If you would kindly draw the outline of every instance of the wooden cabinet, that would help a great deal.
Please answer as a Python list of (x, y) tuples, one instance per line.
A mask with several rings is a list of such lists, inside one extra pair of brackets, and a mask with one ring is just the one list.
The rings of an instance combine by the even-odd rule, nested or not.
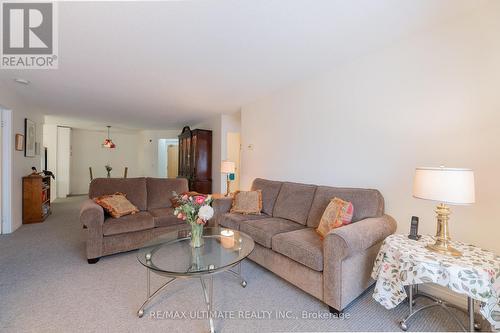
[(180, 177), (188, 179), (189, 186), (189, 190), (207, 194), (212, 192), (212, 131), (200, 129), (191, 130), (187, 125), (179, 136), (179, 165), (178, 169)]
[(33, 175), (22, 178), (23, 202), (23, 224), (36, 223), (43, 222), (51, 212), (50, 201), (51, 178), (47, 176)]

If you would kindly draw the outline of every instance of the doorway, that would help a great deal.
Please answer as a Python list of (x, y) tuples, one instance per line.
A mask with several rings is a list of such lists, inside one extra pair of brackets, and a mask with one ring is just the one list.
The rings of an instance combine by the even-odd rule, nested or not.
[(178, 175), (178, 162), (179, 148), (178, 144), (169, 144), (167, 147), (167, 177), (170, 178), (176, 178)]
[(158, 177), (163, 178), (176, 178), (178, 175), (178, 139), (158, 139), (158, 156), (157, 173)]

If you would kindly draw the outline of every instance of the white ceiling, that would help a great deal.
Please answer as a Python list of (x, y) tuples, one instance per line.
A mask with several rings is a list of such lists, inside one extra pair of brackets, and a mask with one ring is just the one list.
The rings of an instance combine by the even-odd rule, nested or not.
[[(331, 70), (351, 58), (386, 45), (403, 37), (467, 12), (483, 4), (476, 0), (323, 0), (306, 1), (286, 0), (257, 0), (231, 1), (108, 2), (59, 2), (59, 70), (0, 70), (0, 80), (29, 103), (47, 114), (67, 116), (136, 128), (174, 128), (206, 118), (215, 113), (236, 111), (241, 107), (282, 87), (326, 69)], [(22, 86), (11, 81), (16, 77), (22, 77), (33, 82), (28, 86)]]

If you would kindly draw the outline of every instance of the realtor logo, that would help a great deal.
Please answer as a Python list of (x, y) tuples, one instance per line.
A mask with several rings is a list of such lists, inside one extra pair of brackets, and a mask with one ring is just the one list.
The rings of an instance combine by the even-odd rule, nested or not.
[(55, 3), (49, 2), (34, 2), (4, 1), (1, 3), (2, 31), (1, 68), (7, 69), (56, 69), (58, 64), (57, 49), (57, 33), (55, 18)]

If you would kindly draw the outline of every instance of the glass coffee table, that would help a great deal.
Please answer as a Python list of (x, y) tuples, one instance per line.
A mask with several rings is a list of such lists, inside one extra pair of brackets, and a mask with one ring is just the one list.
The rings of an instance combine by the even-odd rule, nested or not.
[[(143, 317), (146, 306), (169, 285), (177, 279), (182, 278), (200, 278), (204, 298), (208, 309), (208, 316), (210, 327), (210, 332), (215, 332), (214, 323), (212, 315), (213, 309), (213, 276), (218, 273), (227, 272), (238, 278), (242, 287), (246, 287), (247, 283), (242, 277), (240, 263), (254, 250), (254, 242), (252, 238), (242, 232), (225, 228), (213, 227), (215, 228), (205, 228), (203, 234), (203, 246), (194, 249), (190, 245), (189, 230), (182, 230), (164, 234), (147, 243), (138, 250), (137, 257), (140, 263), (146, 267), (147, 275), (147, 297), (137, 313), (138, 317)], [(151, 272), (171, 279), (164, 284), (151, 294)]]

